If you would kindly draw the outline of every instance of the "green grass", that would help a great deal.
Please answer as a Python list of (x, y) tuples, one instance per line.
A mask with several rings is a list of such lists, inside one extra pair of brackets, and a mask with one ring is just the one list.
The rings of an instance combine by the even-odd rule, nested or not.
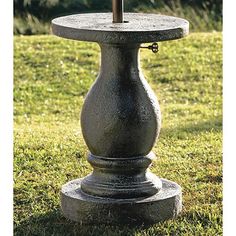
[(51, 36), (19, 36), (15, 37), (14, 71), (15, 75), (14, 86), (14, 212), (15, 235), (21, 236), (28, 235), (76, 235), (81, 236), (86, 235), (128, 235), (144, 236), (171, 235), (222, 235), (222, 33), (193, 33), (187, 38), (180, 40), (160, 43), (160, 54), (154, 54), (145, 49), (141, 49), (141, 61), (143, 71), (148, 81), (158, 97), (162, 112), (162, 128), (160, 137), (153, 150), (160, 159), (155, 161), (151, 169), (157, 175), (175, 181), (183, 187), (183, 202), (184, 206), (182, 214), (176, 219), (157, 224), (149, 228), (134, 228), (103, 226), (81, 226), (65, 219), (60, 212), (59, 192), (62, 185), (72, 179), (84, 176), (90, 172), (91, 168), (86, 159), (87, 149), (82, 137), (80, 126), (80, 113), (85, 95), (98, 74), (99, 64), (99, 47), (95, 44), (66, 40)]

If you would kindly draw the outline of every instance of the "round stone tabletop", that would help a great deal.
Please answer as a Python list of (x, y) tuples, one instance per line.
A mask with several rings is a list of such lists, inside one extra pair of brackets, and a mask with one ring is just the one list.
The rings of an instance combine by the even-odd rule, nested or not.
[(189, 25), (188, 21), (180, 18), (162, 15), (154, 14), (132, 13), (124, 13), (124, 23), (112, 23), (112, 13), (90, 13), (88, 14), (76, 14), (57, 18), (52, 21), (52, 32), (59, 37), (83, 41), (89, 41), (103, 43), (144, 43), (178, 39), (188, 35)]

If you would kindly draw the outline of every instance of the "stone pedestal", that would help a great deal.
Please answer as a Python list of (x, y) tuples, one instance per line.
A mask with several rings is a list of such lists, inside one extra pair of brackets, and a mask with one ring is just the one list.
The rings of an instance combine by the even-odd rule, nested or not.
[(85, 194), (81, 189), (81, 183), (84, 179), (78, 179), (67, 183), (62, 187), (61, 196), (61, 204), (63, 213), (67, 218), (85, 224), (106, 224), (117, 225), (121, 224), (136, 225), (150, 225), (158, 222), (176, 217), (180, 212), (182, 208), (182, 204), (181, 187), (175, 183), (167, 180), (161, 179), (162, 185), (162, 190), (155, 194), (149, 197), (133, 198), (128, 199), (118, 198), (97, 197), (92, 195)]
[(153, 92), (142, 74), (139, 64), (139, 49), (141, 43), (178, 39), (188, 34), (188, 22), (183, 19), (161, 15), (128, 13), (124, 15), (125, 23), (112, 23), (112, 14), (106, 13), (98, 14), (81, 14), (57, 18), (52, 23), (53, 33), (62, 37), (71, 39), (98, 42), (101, 48), (101, 66), (99, 75), (86, 97), (81, 115), (81, 124), (83, 136), (90, 151), (88, 159), (94, 170), (91, 174), (82, 179), (73, 180), (62, 187), (61, 196), (62, 213), (69, 219), (86, 224), (152, 224), (164, 220), (176, 217), (181, 210), (182, 206), (180, 186), (173, 182), (162, 179), (151, 173), (148, 169), (155, 156), (151, 150), (160, 132), (161, 118), (159, 104)]

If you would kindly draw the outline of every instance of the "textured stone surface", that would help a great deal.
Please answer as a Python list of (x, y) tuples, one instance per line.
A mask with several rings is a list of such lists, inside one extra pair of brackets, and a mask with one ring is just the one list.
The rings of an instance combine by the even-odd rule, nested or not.
[(152, 159), (156, 156), (152, 153), (148, 154), (150, 155), (130, 158), (116, 158), (100, 157), (89, 154), (88, 162), (93, 166), (94, 170), (91, 174), (84, 178), (81, 184), (82, 191), (88, 194), (103, 197), (109, 197), (118, 199), (127, 198), (147, 197), (155, 194), (162, 189), (162, 185), (161, 180), (155, 175), (150, 172), (147, 168), (151, 165)]
[(57, 18), (52, 21), (52, 30), (55, 35), (70, 39), (98, 42), (101, 48), (101, 66), (99, 75), (86, 97), (81, 114), (81, 126), (83, 135), (90, 152), (88, 160), (94, 169), (92, 173), (84, 178), (72, 181), (62, 187), (61, 196), (62, 211), (67, 218), (86, 224), (151, 224), (168, 219), (173, 218), (178, 215), (182, 208), (181, 189), (176, 183), (167, 180), (163, 180), (151, 173), (148, 169), (154, 157), (151, 150), (159, 134), (161, 125), (161, 115), (159, 105), (155, 95), (142, 74), (139, 62), (139, 49), (141, 43), (178, 39), (188, 34), (188, 24), (186, 20), (174, 17), (153, 14), (127, 13), (123, 16), (126, 23), (112, 23), (112, 13), (98, 13), (96, 14), (80, 14)]
[(81, 114), (81, 126), (84, 139), (91, 153), (88, 160), (95, 170), (82, 181), (82, 190), (86, 193), (97, 196), (116, 198), (132, 198), (137, 197), (150, 196), (158, 192), (161, 188), (161, 183), (158, 177), (146, 170), (152, 162), (150, 152), (160, 131), (161, 123), (161, 117), (159, 105), (155, 95), (142, 74), (139, 64), (139, 44), (100, 44), (102, 53), (101, 60), (101, 67), (99, 75), (86, 97)]
[(175, 218), (181, 210), (182, 206), (182, 195), (180, 186), (173, 182), (162, 179), (162, 190), (153, 196), (144, 198), (122, 199), (117, 199), (97, 197), (85, 194), (81, 190), (81, 183), (82, 179), (78, 179), (67, 183), (62, 187), (61, 194), (61, 205), (63, 213), (66, 217), (74, 221), (84, 224), (110, 224), (114, 225), (118, 224), (145, 225), (156, 223), (168, 219)]
[(56, 18), (52, 22), (52, 30), (55, 35), (66, 38), (84, 41), (91, 41), (103, 43), (142, 43), (178, 39), (183, 37), (188, 34), (189, 25), (188, 21), (180, 18), (162, 15), (154, 14), (130, 13), (124, 13), (124, 20), (128, 23), (112, 23), (112, 13), (94, 13), (92, 14), (79, 14)]
[(81, 114), (81, 122), (82, 132), (87, 145), (92, 154), (111, 158), (127, 158), (147, 155), (151, 150), (159, 133), (161, 125), (161, 116), (158, 102), (154, 93), (143, 76), (139, 63), (139, 45), (135, 44), (122, 44), (118, 45), (106, 44), (101, 44), (101, 67), (99, 75), (86, 97)]

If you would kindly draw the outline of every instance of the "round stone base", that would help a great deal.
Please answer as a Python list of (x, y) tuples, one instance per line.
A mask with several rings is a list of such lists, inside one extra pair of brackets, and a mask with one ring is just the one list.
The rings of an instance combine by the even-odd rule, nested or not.
[(81, 183), (82, 179), (76, 179), (62, 186), (61, 195), (61, 205), (63, 213), (65, 217), (82, 224), (104, 224), (115, 225), (119, 224), (138, 225), (145, 225), (157, 223), (168, 219), (175, 218), (180, 212), (182, 208), (182, 196), (181, 187), (177, 184), (168, 180), (162, 179), (162, 189), (156, 194), (150, 197), (143, 198), (123, 199), (102, 198), (89, 195), (86, 194), (81, 191)]

